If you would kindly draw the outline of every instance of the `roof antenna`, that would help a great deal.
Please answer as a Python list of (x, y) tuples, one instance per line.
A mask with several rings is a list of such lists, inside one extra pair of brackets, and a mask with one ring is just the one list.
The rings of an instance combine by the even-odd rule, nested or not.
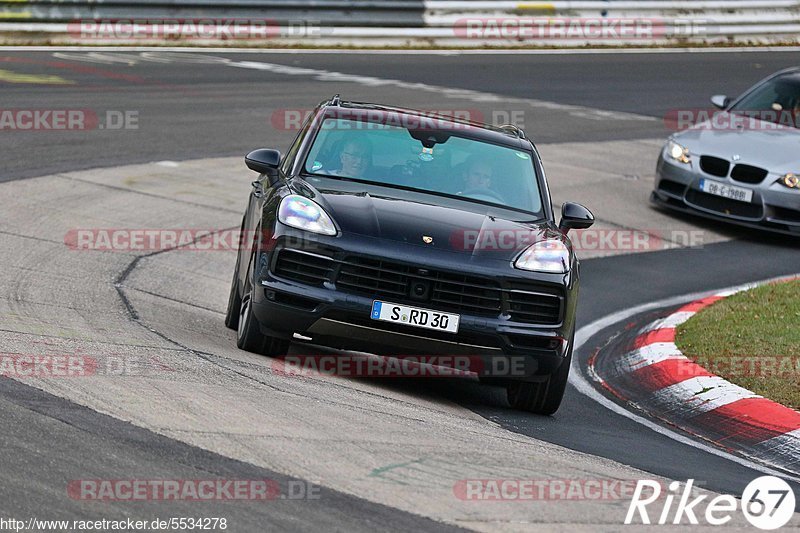
[(335, 94), (332, 98), (330, 102), (330, 105), (333, 106), (339, 106), (341, 102), (340, 96), (339, 94)]

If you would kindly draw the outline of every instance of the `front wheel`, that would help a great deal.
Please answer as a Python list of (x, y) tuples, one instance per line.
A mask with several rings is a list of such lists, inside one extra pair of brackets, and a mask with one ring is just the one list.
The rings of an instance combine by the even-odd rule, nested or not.
[(239, 321), (240, 310), (242, 301), (238, 284), (238, 277), (240, 265), (242, 242), (241, 236), (244, 230), (244, 217), (240, 230), (239, 248), (236, 259), (226, 312), (225, 321), (225, 326), (233, 330), (237, 330)]
[(238, 319), (237, 330), (237, 346), (241, 349), (255, 353), (271, 356), (277, 356), (286, 355), (291, 341), (266, 335), (261, 332), (260, 325), (254, 314), (252, 305), (254, 287), (248, 283), (245, 293), (242, 297)]
[(563, 398), (568, 380), (573, 348), (574, 331), (569, 341), (568, 352), (558, 369), (545, 380), (541, 382), (524, 382), (520, 381), (509, 383), (507, 387), (507, 399), (512, 408), (542, 415), (552, 415), (558, 410)]
[(237, 267), (234, 271), (229, 296), (224, 325), (230, 329), (237, 330), (238, 326), (242, 300), (238, 288), (237, 276), (238, 272), (238, 260), (237, 263)]

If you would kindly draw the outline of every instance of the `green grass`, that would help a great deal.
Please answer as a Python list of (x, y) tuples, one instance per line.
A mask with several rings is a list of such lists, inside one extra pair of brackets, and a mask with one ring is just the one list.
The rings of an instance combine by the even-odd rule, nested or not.
[(712, 372), (756, 393), (796, 409), (800, 408), (800, 280), (765, 285), (725, 298), (702, 310), (677, 329), (676, 344), (683, 353)]

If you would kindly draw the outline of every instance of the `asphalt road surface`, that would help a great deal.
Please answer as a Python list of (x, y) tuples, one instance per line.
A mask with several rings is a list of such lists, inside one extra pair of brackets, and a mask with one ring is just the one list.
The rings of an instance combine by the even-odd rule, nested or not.
[[(469, 113), (487, 118), (515, 117), (541, 146), (556, 202), (575, 198), (595, 210), (601, 227), (697, 231), (705, 239), (702, 248), (585, 254), (578, 326), (643, 303), (797, 272), (800, 242), (657, 212), (646, 204), (656, 153), (669, 131), (663, 117), (672, 109), (706, 109), (710, 94), (737, 93), (778, 68), (800, 64), (798, 52), (551, 55), (322, 54), (115, 52), (0, 52), (0, 90), (4, 109), (88, 109), (104, 127), (75, 131), (1, 131), (0, 242), (7, 251), (0, 260), (0, 353), (82, 353), (106, 360), (121, 357), (145, 362), (146, 372), (84, 379), (0, 379), (1, 470), (0, 515), (28, 518), (227, 516), (235, 531), (312, 528), (351, 530), (520, 529), (603, 526), (613, 531), (624, 516), (625, 502), (564, 502), (530, 506), (458, 501), (451, 489), (458, 480), (507, 477), (636, 479), (649, 475), (678, 480), (697, 479), (705, 489), (738, 495), (759, 471), (679, 442), (609, 411), (571, 387), (556, 417), (538, 417), (509, 410), (500, 389), (462, 381), (294, 379), (280, 374), (270, 360), (239, 351), (221, 323), (233, 259), (232, 253), (80, 253), (63, 246), (67, 231), (88, 227), (223, 228), (237, 226), (251, 178), (239, 156), (255, 147), (288, 147), (295, 117), (336, 92), (353, 99)], [(320, 498), (268, 502), (89, 502), (69, 496), (65, 487), (76, 479), (268, 479), (319, 484)], [(620, 324), (594, 335), (575, 356), (583, 362)]]

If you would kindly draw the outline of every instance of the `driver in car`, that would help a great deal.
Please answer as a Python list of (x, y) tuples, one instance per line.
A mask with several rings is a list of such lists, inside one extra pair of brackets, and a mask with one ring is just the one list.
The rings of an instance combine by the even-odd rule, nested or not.
[(492, 167), (483, 159), (474, 158), (468, 162), (464, 176), (464, 189), (460, 194), (472, 191), (484, 190), (491, 189), (492, 181)]

